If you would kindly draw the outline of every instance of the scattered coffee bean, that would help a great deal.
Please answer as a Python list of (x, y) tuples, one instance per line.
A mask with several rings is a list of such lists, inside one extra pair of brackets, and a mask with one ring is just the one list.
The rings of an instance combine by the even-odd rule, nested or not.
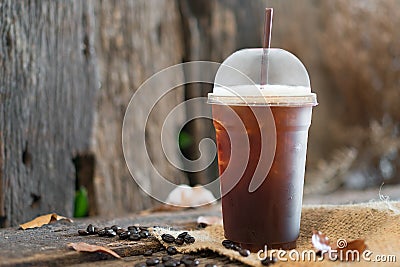
[(132, 233), (133, 235), (133, 233), (138, 234), (139, 234), (140, 231), (139, 230), (135, 228), (132, 228), (127, 230)]
[(152, 250), (148, 250), (144, 252), (143, 255), (146, 256), (150, 256), (154, 253), (153, 252)]
[(117, 235), (115, 231), (111, 229), (107, 230), (106, 231), (106, 236), (109, 237), (115, 237)]
[(172, 235), (168, 234), (163, 234), (161, 237), (163, 241), (165, 241), (167, 243), (172, 243), (176, 240), (175, 239)]
[(235, 244), (233, 244), (232, 249), (236, 251), (239, 251), (241, 248), (239, 245)]
[(141, 230), (139, 233), (139, 234), (141, 238), (145, 238), (149, 237), (150, 234), (149, 233), (147, 230)]
[(147, 264), (143, 262), (142, 263), (138, 263), (133, 266), (137, 267), (147, 267)]
[(165, 262), (164, 261), (164, 266), (167, 267), (175, 267), (180, 265), (180, 264), (178, 265), (174, 260), (170, 260)]
[(180, 262), (186, 266), (195, 266), (199, 265), (200, 261), (199, 263), (199, 260), (195, 259), (191, 259), (187, 258), (187, 259), (180, 260), (182, 261)]
[(188, 236), (188, 232), (183, 232), (181, 233), (176, 237), (180, 238), (184, 238), (187, 234)]
[(123, 231), (125, 232), (122, 232), (119, 234), (119, 238), (123, 240), (127, 239), (130, 235), (131, 233), (128, 231)]
[(100, 229), (100, 231), (99, 229), (97, 233), (98, 235), (98, 236), (102, 237), (107, 235), (107, 231), (104, 229)]
[(197, 229), (198, 228), (202, 229), (207, 227), (208, 225), (205, 223), (200, 223), (197, 225)]
[(228, 249), (232, 249), (234, 244), (231, 240), (223, 240), (222, 243), (223, 246)]
[(168, 246), (167, 249), (166, 248), (168, 254), (170, 255), (174, 255), (178, 253), (176, 247), (172, 246)]
[(128, 226), (127, 228), (129, 231), (134, 230), (138, 230), (138, 227), (134, 226)]
[(121, 229), (121, 227), (117, 225), (113, 225), (112, 227), (111, 225), (111, 229), (115, 231), (115, 232), (120, 229)]
[(82, 236), (86, 236), (91, 234), (86, 230), (78, 230), (78, 234)]
[(250, 251), (246, 249), (240, 248), (242, 249), (238, 249), (240, 250), (238, 251), (240, 255), (242, 255), (244, 257), (248, 257), (250, 255)]
[(160, 261), (158, 258), (149, 258), (151, 259), (147, 259), (146, 262), (147, 266), (153, 266), (161, 262)]
[(195, 258), (193, 255), (184, 254), (183, 256), (182, 254), (181, 260), (183, 260), (187, 259), (192, 261), (196, 259)]
[(141, 238), (139, 234), (135, 233), (134, 233), (129, 236), (129, 240), (136, 241), (140, 240)]
[(195, 238), (192, 236), (188, 234), (184, 237), (184, 240), (187, 244), (191, 244), (195, 242)]
[(184, 239), (179, 237), (178, 236), (175, 240), (175, 244), (180, 245), (182, 245), (184, 243)]
[(118, 236), (119, 235), (124, 232), (126, 232), (126, 230), (121, 228), (122, 229), (118, 229), (116, 232)]
[(162, 258), (162, 262), (165, 262), (169, 261), (173, 259), (171, 256), (163, 256)]
[(271, 265), (277, 262), (277, 258), (273, 257), (268, 257), (263, 260), (261, 262), (262, 265), (267, 266)]
[(204, 266), (206, 267), (217, 267), (217, 265), (215, 264), (209, 263)]
[(96, 227), (94, 227), (94, 233), (97, 234), (98, 234), (98, 231), (101, 230), (100, 228)]
[(91, 234), (95, 234), (95, 227), (91, 224), (90, 223), (87, 227), (86, 231), (90, 234), (93, 235)]

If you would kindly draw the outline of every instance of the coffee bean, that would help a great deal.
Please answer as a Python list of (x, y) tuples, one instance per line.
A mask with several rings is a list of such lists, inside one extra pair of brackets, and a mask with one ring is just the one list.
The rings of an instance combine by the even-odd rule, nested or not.
[(164, 266), (167, 267), (175, 267), (180, 265), (180, 264), (178, 265), (175, 261), (171, 260), (164, 262)]
[(173, 259), (171, 256), (163, 256), (162, 258), (162, 262), (165, 262), (169, 261)]
[(127, 228), (129, 231), (134, 230), (138, 230), (138, 227), (131, 225), (133, 226), (128, 226)]
[(191, 266), (193, 264), (193, 260), (189, 259), (183, 259), (182, 261), (181, 259), (181, 264), (184, 264), (186, 266)]
[(142, 230), (148, 230), (149, 227), (145, 226), (139, 226), (139, 229)]
[(202, 229), (207, 227), (208, 225), (205, 223), (200, 223), (197, 225), (197, 229), (198, 228)]
[(91, 224), (90, 223), (87, 227), (86, 231), (90, 234), (93, 235), (91, 234), (95, 234), (95, 227)]
[(126, 230), (121, 228), (122, 229), (118, 229), (116, 232), (118, 236), (119, 235), (124, 232), (126, 232)]
[(178, 253), (176, 247), (172, 246), (168, 246), (167, 249), (166, 248), (168, 254), (170, 255), (174, 255)]
[(104, 229), (100, 229), (100, 231), (99, 229), (97, 233), (98, 235), (98, 236), (102, 237), (107, 235), (107, 231)]
[(271, 265), (277, 262), (277, 258), (273, 257), (268, 257), (263, 260), (261, 262), (262, 265), (267, 266)]
[(78, 234), (82, 236), (86, 236), (91, 234), (86, 230), (78, 230)]
[(121, 227), (117, 225), (113, 225), (112, 227), (111, 225), (111, 229), (115, 231), (115, 232), (120, 229), (121, 229)]
[(122, 241), (123, 240), (127, 239), (130, 235), (131, 233), (128, 231), (123, 231), (125, 232), (121, 232), (119, 235), (119, 237)]
[(143, 262), (142, 263), (138, 263), (133, 266), (137, 267), (147, 267), (147, 264)]
[(176, 237), (180, 238), (184, 238), (187, 234), (188, 236), (188, 232), (183, 232), (181, 233)]
[(188, 244), (191, 244), (195, 242), (195, 238), (192, 236), (190, 236), (189, 234), (184, 237), (184, 241)]
[(199, 265), (200, 261), (199, 263), (199, 260), (195, 259), (191, 260), (193, 259), (184, 259), (180, 261), (186, 266), (195, 266)]
[(96, 227), (94, 227), (94, 233), (97, 234), (98, 234), (98, 231), (101, 230), (100, 228)]
[(107, 231), (111, 229), (111, 227), (104, 227), (104, 231), (105, 230)]
[(233, 244), (232, 249), (236, 251), (239, 251), (241, 248), (239, 245), (235, 244)]
[(130, 231), (132, 235), (133, 233), (138, 234), (139, 234), (139, 232), (141, 231), (136, 228), (131, 228), (129, 229), (128, 227), (128, 231)]
[(182, 245), (184, 243), (184, 239), (179, 237), (175, 239), (175, 244), (180, 245)]
[(163, 241), (165, 241), (167, 243), (172, 243), (176, 240), (175, 239), (172, 235), (168, 234), (163, 234), (161, 237)]
[(222, 243), (223, 246), (228, 249), (232, 249), (232, 248), (234, 244), (231, 240), (223, 240)]
[(106, 236), (109, 237), (115, 237), (117, 235), (115, 231), (111, 229), (107, 230), (106, 231)]
[(135, 233), (134, 233), (129, 236), (129, 240), (136, 241), (140, 240), (141, 238), (139, 234)]
[(141, 238), (145, 238), (149, 237), (150, 234), (149, 233), (147, 230), (141, 230), (139, 233), (139, 234)]
[(161, 262), (160, 261), (158, 258), (149, 258), (151, 259), (147, 259), (146, 262), (147, 266), (153, 266)]
[(195, 260), (195, 257), (193, 255), (189, 255), (186, 254), (182, 255), (181, 260), (183, 260), (187, 259), (193, 261)]
[(153, 252), (152, 250), (148, 250), (144, 252), (143, 255), (146, 256), (150, 256), (154, 253)]
[(238, 251), (240, 255), (242, 255), (244, 257), (248, 257), (250, 255), (250, 251), (246, 249), (239, 249), (239, 251)]
[(217, 267), (217, 265), (215, 264), (209, 263), (204, 266), (206, 267)]

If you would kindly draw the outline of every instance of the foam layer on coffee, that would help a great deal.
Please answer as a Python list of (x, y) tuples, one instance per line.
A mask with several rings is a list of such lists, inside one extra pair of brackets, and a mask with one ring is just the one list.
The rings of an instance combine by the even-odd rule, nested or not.
[(211, 93), (215, 96), (275, 96), (307, 96), (312, 95), (311, 88), (302, 86), (275, 85), (236, 85), (234, 86), (225, 86), (227, 87), (219, 86), (214, 86), (213, 93)]

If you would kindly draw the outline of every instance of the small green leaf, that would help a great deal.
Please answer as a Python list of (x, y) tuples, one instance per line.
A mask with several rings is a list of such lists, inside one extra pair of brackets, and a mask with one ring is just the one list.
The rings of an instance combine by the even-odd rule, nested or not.
[(193, 141), (193, 139), (187, 132), (183, 131), (182, 130), (179, 134), (179, 145), (180, 149), (185, 149), (192, 145)]
[(78, 218), (80, 217), (84, 217), (88, 215), (89, 204), (88, 201), (88, 195), (87, 191), (85, 187), (81, 186), (79, 190), (77, 192), (76, 190), (75, 200), (75, 204), (74, 217)]

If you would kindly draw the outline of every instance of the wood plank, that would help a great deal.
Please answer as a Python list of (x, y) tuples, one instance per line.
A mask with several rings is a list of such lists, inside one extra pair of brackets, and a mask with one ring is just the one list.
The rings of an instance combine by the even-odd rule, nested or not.
[[(203, 215), (220, 215), (220, 205), (200, 209), (188, 210), (176, 212), (160, 212), (147, 215), (132, 214), (125, 217), (112, 219), (98, 218), (79, 220), (73, 223), (68, 223), (62, 221), (39, 228), (27, 230), (17, 230), (16, 228), (0, 229), (0, 266), (10, 266), (27, 264), (38, 265), (48, 265), (48, 264), (61, 266), (73, 264), (87, 264), (91, 262), (101, 263), (107, 265), (123, 266), (143, 261), (144, 257), (140, 256), (145, 250), (151, 249), (156, 252), (160, 249), (161, 244), (153, 237), (136, 242), (114, 238), (110, 238), (94, 236), (79, 236), (76, 230), (85, 228), (90, 223), (101, 227), (110, 226), (115, 224), (125, 227), (135, 224), (146, 226), (152, 226), (156, 225), (173, 227), (177, 229), (192, 229), (196, 228), (196, 221), (198, 216)], [(123, 261), (117, 261), (109, 256), (98, 253), (81, 253), (73, 251), (67, 248), (67, 244), (71, 242), (84, 242), (108, 247), (115, 251), (121, 256), (125, 257)], [(227, 262), (226, 258), (212, 254), (207, 255), (198, 255), (202, 262), (214, 262), (222, 265)], [(157, 252), (154, 256), (158, 256), (166, 252)]]
[(92, 54), (88, 53), (92, 34), (83, 19), (87, 14), (89, 9), (85, 1), (18, 1), (6, 0), (1, 2), (0, 15), (0, 117), (0, 227), (15, 225), (19, 222), (30, 219), (41, 213), (57, 211), (71, 217), (73, 210), (75, 183), (75, 168), (72, 161), (76, 155), (89, 149), (89, 145), (93, 119), (94, 101), (97, 85), (94, 73), (94, 59)]

